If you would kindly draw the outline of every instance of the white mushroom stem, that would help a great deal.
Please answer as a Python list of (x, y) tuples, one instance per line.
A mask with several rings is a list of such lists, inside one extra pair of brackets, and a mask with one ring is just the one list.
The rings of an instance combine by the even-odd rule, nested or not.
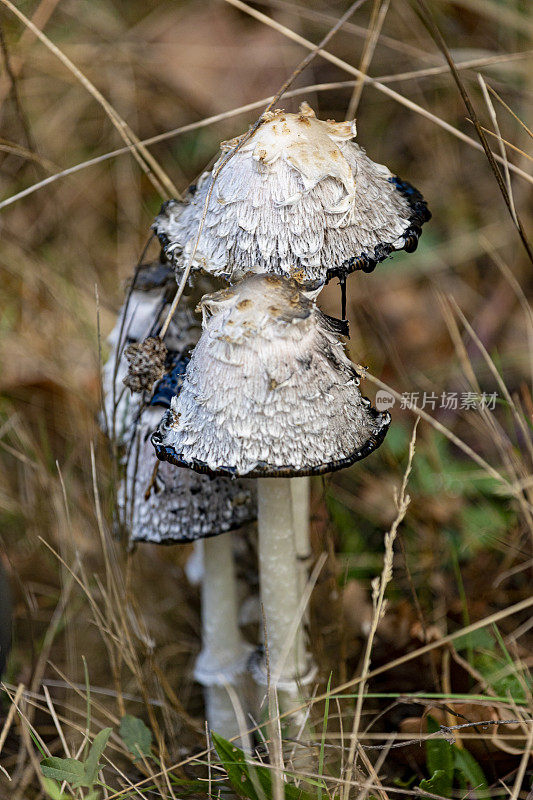
[(270, 678), (272, 683), (286, 684), (305, 677), (309, 666), (301, 620), (296, 624), (300, 599), (299, 580), (296, 555), (291, 478), (263, 478), (258, 480), (259, 569), (260, 573), (261, 596), (265, 618)]
[(245, 705), (245, 679), (251, 647), (242, 639), (237, 620), (238, 607), (231, 532), (203, 540), (204, 566), (202, 584), (202, 650), (197, 659), (194, 677), (205, 687), (206, 717), (210, 728), (227, 738), (239, 735), (242, 731), (246, 711), (235, 708), (234, 701)]
[(300, 598), (303, 594), (308, 580), (308, 569), (311, 556), (310, 529), (310, 477), (305, 477), (291, 479), (291, 484), (296, 555), (298, 567), (298, 579)]

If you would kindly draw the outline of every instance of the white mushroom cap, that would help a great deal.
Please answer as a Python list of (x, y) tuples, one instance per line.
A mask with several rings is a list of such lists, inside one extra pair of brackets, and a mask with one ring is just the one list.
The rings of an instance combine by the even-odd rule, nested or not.
[[(422, 196), (414, 188), (393, 175), (388, 168), (371, 161), (360, 146), (354, 143), (355, 122), (320, 121), (305, 102), (297, 115), (278, 110), (265, 115), (265, 120), (222, 169), (214, 185), (193, 265), (234, 282), (248, 272), (273, 272), (293, 277), (302, 282), (319, 280), (323, 282), (336, 275), (341, 277), (356, 269), (370, 270), (394, 250), (415, 250), (423, 223), (431, 217)], [(212, 172), (206, 172), (201, 177), (195, 192), (184, 204), (173, 200), (164, 205), (153, 226), (169, 259), (178, 267), (188, 260), (194, 249), (207, 197), (212, 185)], [(239, 142), (239, 138), (221, 144), (221, 153), (213, 172)]]
[(337, 470), (363, 458), (379, 446), (390, 424), (390, 415), (378, 413), (360, 393), (358, 376), (338, 339), (338, 323), (323, 315), (294, 281), (271, 275), (250, 275), (233, 287), (203, 298), (204, 330), (188, 364), (182, 388), (152, 439), (159, 458), (194, 470), (213, 474), (254, 477), (317, 474)]
[(167, 463), (159, 463), (157, 474), (150, 489), (157, 458), (150, 440), (150, 435), (160, 422), (164, 409), (152, 405), (143, 414), (128, 461), (126, 479), (121, 488), (119, 503), (133, 542), (141, 541), (158, 544), (185, 543), (220, 534), (238, 528), (256, 519), (257, 511), (254, 482), (243, 480), (232, 481), (225, 478), (214, 479)]

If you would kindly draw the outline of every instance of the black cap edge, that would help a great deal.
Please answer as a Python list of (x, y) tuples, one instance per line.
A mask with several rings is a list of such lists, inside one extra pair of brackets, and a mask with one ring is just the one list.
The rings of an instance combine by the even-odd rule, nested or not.
[(382, 413), (371, 407), (374, 419), (381, 418), (382, 425), (378, 432), (370, 436), (368, 440), (359, 448), (344, 458), (325, 464), (314, 467), (298, 469), (291, 465), (276, 467), (269, 466), (265, 463), (259, 465), (250, 472), (240, 475), (234, 467), (221, 467), (217, 469), (212, 469), (204, 462), (196, 459), (186, 460), (171, 447), (162, 444), (157, 431), (152, 435), (151, 440), (159, 460), (168, 462), (176, 466), (188, 468), (202, 474), (207, 474), (213, 477), (242, 478), (285, 477), (299, 477), (319, 475), (337, 471), (346, 468), (363, 459), (379, 448), (388, 432), (391, 420), (388, 412)]

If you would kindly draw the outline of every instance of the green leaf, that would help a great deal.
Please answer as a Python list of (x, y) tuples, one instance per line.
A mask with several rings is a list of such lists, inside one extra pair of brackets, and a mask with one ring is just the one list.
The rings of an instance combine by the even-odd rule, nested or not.
[(474, 796), (479, 800), (490, 800), (490, 793), (488, 790), (488, 784), (484, 773), (480, 765), (468, 751), (454, 746), (454, 762), (455, 768), (458, 773), (461, 786), (461, 790), (464, 794), (466, 790), (474, 790)]
[(100, 759), (113, 729), (108, 727), (100, 731), (95, 737), (91, 746), (87, 757), (84, 763), (86, 785), (92, 787), (97, 780), (98, 772), (100, 768)]
[[(426, 789), (447, 798), (450, 796), (453, 783), (454, 767), (454, 761), (452, 747), (446, 740), (434, 738), (426, 740), (425, 744), (426, 754), (426, 763), (429, 773), (432, 777), (426, 783), (432, 783), (432, 790)], [(429, 734), (437, 733), (440, 729), (439, 723), (432, 717), (428, 715), (427, 724)]]
[[(232, 787), (239, 796), (248, 798), (248, 800), (263, 800), (273, 797), (272, 771), (251, 761), (244, 752), (234, 744), (227, 741), (213, 731), (211, 734), (220, 760), (226, 771)], [(315, 800), (312, 796), (304, 790), (291, 784), (283, 783), (283, 787), (285, 800)]]
[(444, 770), (436, 770), (430, 779), (424, 779), (420, 782), (419, 787), (423, 791), (446, 798), (450, 798), (451, 787), (449, 784), (448, 776)]
[(61, 792), (60, 785), (54, 780), (50, 778), (42, 777), (42, 783), (43, 789), (51, 800), (65, 800), (65, 796), (63, 792)]
[(60, 781), (66, 781), (76, 788), (80, 786), (86, 786), (85, 779), (85, 771), (84, 764), (76, 759), (70, 758), (49, 757), (40, 762), (41, 769), (44, 776), (50, 778)]
[(494, 639), (490, 632), (485, 628), (481, 628), (471, 633), (458, 636), (453, 643), (456, 651), (460, 652), (466, 649), (475, 649), (494, 650)]
[(524, 683), (531, 687), (531, 682), (527, 675), (518, 676), (515, 666), (511, 668), (506, 660), (493, 653), (482, 652), (475, 656), (474, 665), (483, 676), (488, 683), (494, 688), (498, 695), (506, 697), (510, 695), (515, 702), (523, 702), (526, 698), (526, 694), (524, 690)]
[(142, 755), (147, 757), (151, 756), (152, 733), (142, 720), (131, 715), (126, 715), (121, 719), (120, 726), (120, 735), (129, 751), (138, 758)]
[(263, 800), (256, 791), (256, 785), (260, 786), (256, 768), (252, 768), (254, 781), (250, 776), (250, 769), (244, 752), (234, 744), (229, 742), (217, 734), (212, 731), (211, 735), (218, 755), (222, 764), (228, 775), (228, 778), (232, 786), (238, 795), (254, 800)]

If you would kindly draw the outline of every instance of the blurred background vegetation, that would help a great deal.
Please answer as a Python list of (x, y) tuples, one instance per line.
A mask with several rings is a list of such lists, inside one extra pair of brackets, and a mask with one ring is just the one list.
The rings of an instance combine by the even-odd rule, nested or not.
[[(358, 141), (372, 157), (421, 189), (433, 214), (415, 254), (397, 254), (372, 272), (349, 277), (350, 356), (400, 394), (437, 395), (419, 424), (407, 515), (397, 542), (388, 611), (375, 636), (371, 666), (385, 668), (369, 685), (361, 726), (363, 744), (375, 746), (425, 735), (427, 718), (451, 724), (512, 718), (513, 725), (462, 730), (455, 747), (474, 756), (494, 794), (527, 797), (533, 631), (530, 609), (507, 615), (507, 609), (531, 596), (532, 559), (531, 388), (533, 378), (532, 267), (485, 155), (472, 145), (478, 138), (448, 66), (417, 13), (417, 1), (366, 0), (328, 44), (326, 50), (398, 93), (398, 100), (318, 55), (290, 88), (304, 91), (279, 103), (290, 112), (305, 98), (322, 118), (344, 119), (350, 107), (357, 117)], [(6, 797), (37, 797), (44, 790), (38, 766), (40, 748), (57, 755), (77, 751), (85, 729), (86, 673), (91, 687), (93, 732), (114, 725), (111, 756), (123, 771), (108, 770), (109, 785), (123, 787), (156, 771), (161, 761), (135, 762), (117, 731), (125, 712), (143, 719), (152, 730), (158, 758), (168, 765), (178, 762), (173, 781), (205, 776), (204, 757), (189, 761), (205, 745), (201, 692), (189, 675), (199, 644), (199, 592), (183, 576), (187, 548), (139, 547), (133, 554), (111, 539), (114, 470), (96, 420), (100, 397), (99, 357), (155, 214), (164, 199), (130, 151), (99, 160), (125, 145), (108, 113), (64, 62), (0, 0), (0, 544), (13, 595), (13, 647), (5, 675), (3, 719), (19, 684), (18, 708), (2, 742), (0, 792)], [(277, 29), (228, 2), (152, 0), (20, 0), (14, 5), (72, 61), (140, 140), (178, 129), (148, 150), (181, 193), (215, 156), (220, 141), (245, 131), (307, 52), (287, 31), (317, 44), (347, 8), (346, 2), (269, 0), (249, 6), (276, 23)], [(313, 489), (314, 554), (329, 554), (313, 594), (311, 637), (323, 691), (330, 677), (332, 689), (357, 675), (372, 612), (370, 583), (382, 571), (384, 535), (395, 517), (394, 491), (401, 483), (416, 414), (395, 401), (391, 431), (379, 452), (360, 465), (315, 482)], [(533, 18), (528, 0), (427, 0), (494, 152), (503, 158), (502, 174), (525, 231), (532, 228), (532, 174)], [(358, 778), (365, 781), (377, 757), (381, 796), (408, 794), (433, 773), (440, 756), (417, 745), (360, 755)], [(319, 741), (326, 712), (328, 722), (320, 768), (331, 796), (339, 789), (356, 688), (312, 710)], [(441, 394), (498, 393), (495, 410), (441, 408)], [(439, 638), (500, 611), (501, 620), (451, 645), (438, 645)], [(339, 315), (339, 287), (332, 284), (319, 297), (324, 311)], [(15, 195), (91, 158), (97, 161), (15, 199)], [(388, 669), (386, 665), (433, 641), (432, 653)], [(156, 778), (145, 796), (173, 796), (165, 780)], [(464, 796), (470, 784), (457, 772), (449, 796)], [(364, 391), (373, 398), (376, 387), (367, 380)]]

